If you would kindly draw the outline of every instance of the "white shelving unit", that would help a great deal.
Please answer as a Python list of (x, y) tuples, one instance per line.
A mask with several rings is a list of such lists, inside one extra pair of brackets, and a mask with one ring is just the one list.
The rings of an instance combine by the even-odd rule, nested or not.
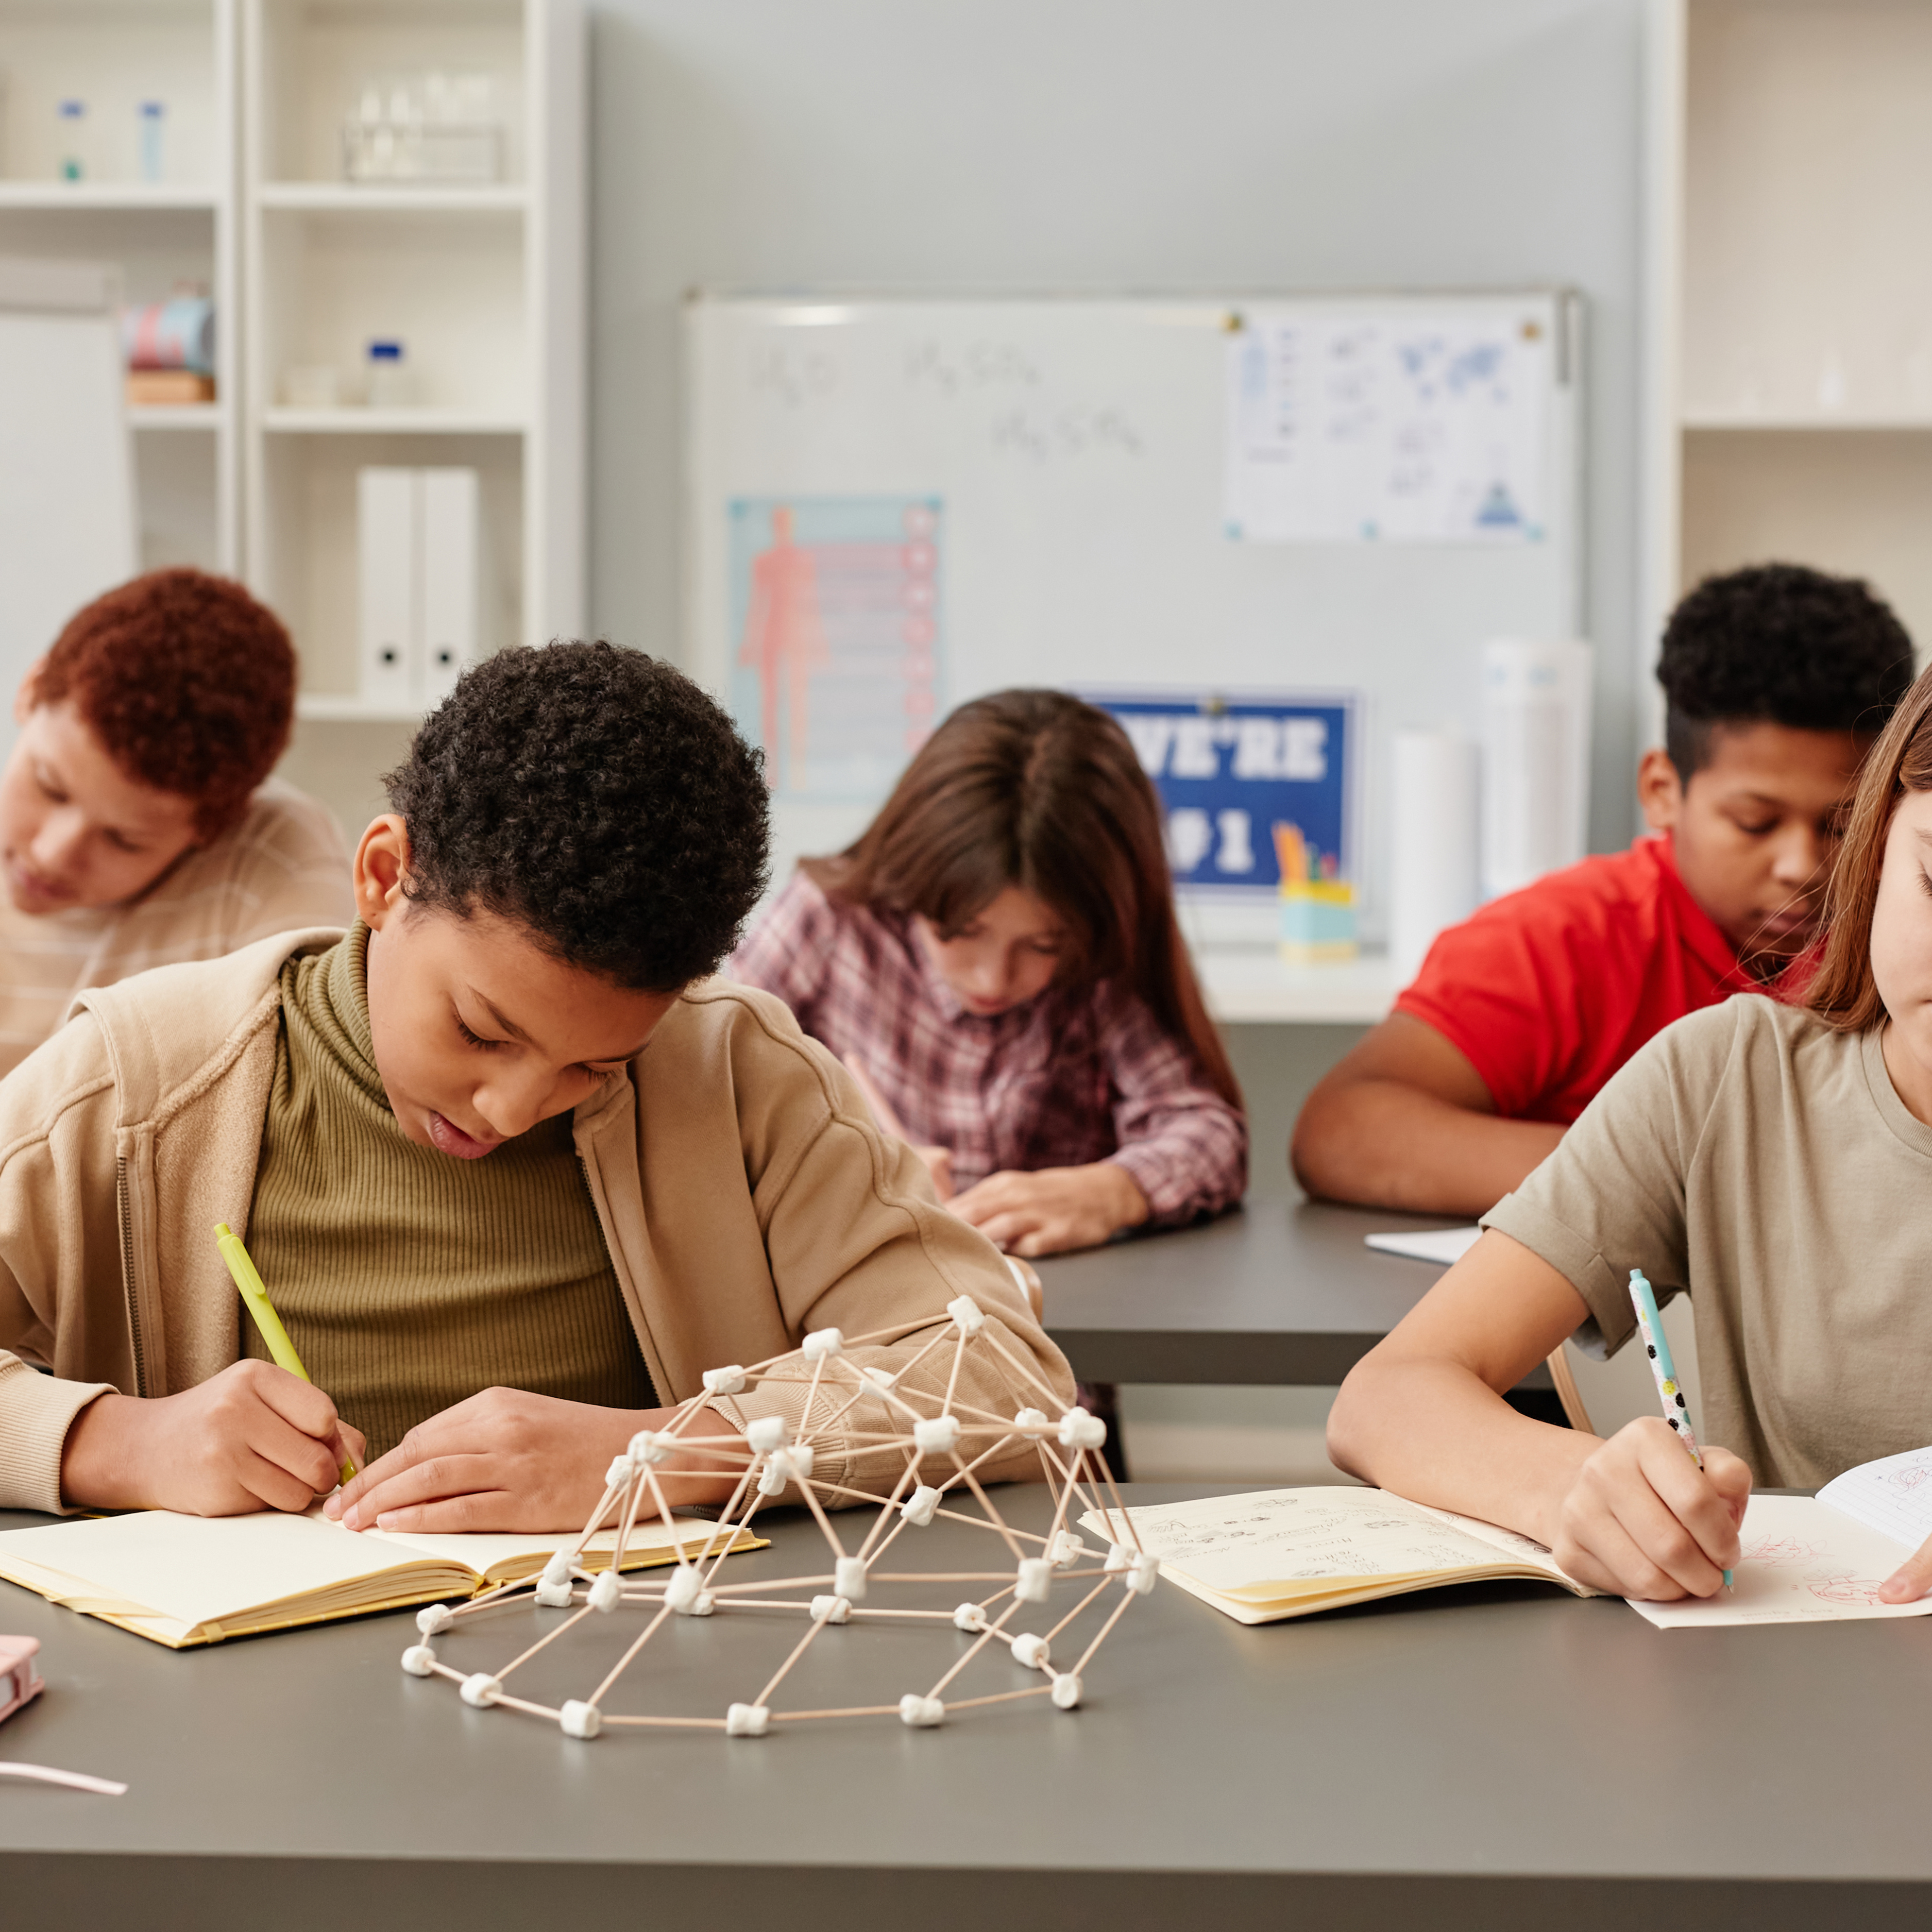
[[(486, 566), (484, 646), (580, 633), (583, 619), (585, 81), (581, 9), (572, 0), (244, 0), (243, 143), (245, 551), (249, 580), (288, 620), (303, 650), (305, 683), (295, 760), (299, 783), (316, 759), (340, 766), (351, 748), (316, 740), (360, 730), (388, 743), (412, 714), (362, 702), (357, 692), (356, 474), (365, 464), (465, 464), (481, 472)], [(359, 184), (344, 178), (341, 130), (364, 90), (385, 75), (430, 70), (488, 74), (505, 127), (503, 179), (486, 185)], [(371, 408), (358, 398), (370, 340), (400, 340), (414, 394), (407, 406)], [(290, 370), (332, 367), (345, 400), (334, 408), (293, 406), (286, 394)]]
[(1924, 652), (1932, 640), (1932, 258), (1923, 246), (1921, 186), (1932, 163), (1932, 8), (1885, 0), (1653, 0), (1651, 364), (1656, 371), (1651, 436), (1648, 600), (1657, 622), (1682, 590), (1711, 572), (1776, 558), (1867, 578), (1893, 604)]
[[(0, 0), (0, 254), (108, 261), (119, 265), (127, 300), (158, 299), (187, 283), (206, 287), (217, 304), (216, 400), (211, 404), (131, 408), (144, 566), (186, 562), (232, 574), (242, 568), (236, 318), (238, 309), (235, 0)], [(139, 179), (136, 107), (150, 99), (165, 104), (160, 181)], [(63, 99), (86, 103), (83, 178), (58, 178), (62, 155), (56, 110)]]

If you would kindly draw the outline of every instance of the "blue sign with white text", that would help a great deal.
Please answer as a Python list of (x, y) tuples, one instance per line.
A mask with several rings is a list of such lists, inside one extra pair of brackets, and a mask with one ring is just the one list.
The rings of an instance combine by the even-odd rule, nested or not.
[(1127, 734), (1162, 802), (1169, 862), (1177, 886), (1274, 894), (1287, 866), (1291, 877), (1348, 880), (1353, 876), (1348, 772), (1353, 754), (1354, 698), (1342, 693), (1298, 698), (1282, 694), (1113, 690), (1078, 694), (1116, 718)]

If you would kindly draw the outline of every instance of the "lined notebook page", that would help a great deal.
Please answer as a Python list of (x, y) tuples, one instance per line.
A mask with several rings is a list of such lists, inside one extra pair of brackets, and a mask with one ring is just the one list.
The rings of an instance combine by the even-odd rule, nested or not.
[(1860, 1523), (1916, 1549), (1932, 1536), (1932, 1447), (1916, 1449), (1868, 1462), (1844, 1472), (1818, 1492), (1818, 1500)]

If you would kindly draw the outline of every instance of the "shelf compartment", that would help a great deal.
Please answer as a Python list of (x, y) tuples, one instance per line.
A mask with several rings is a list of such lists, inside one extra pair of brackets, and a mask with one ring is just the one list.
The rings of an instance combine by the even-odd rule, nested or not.
[(225, 426), (225, 407), (219, 400), (204, 403), (174, 404), (136, 404), (128, 406), (129, 424), (137, 431), (212, 431)]
[(505, 182), (524, 178), (524, 49), (523, 10), (518, 0), (417, 0), (374, 7), (348, 0), (262, 0), (260, 57), (264, 92), (260, 108), (261, 172), (266, 180), (344, 184), (342, 131), (365, 82), (380, 76), (437, 71), (486, 73), (492, 77), (502, 129)]
[[(6, 110), (0, 129), (0, 194), (31, 197), (41, 190), (72, 194), (62, 206), (86, 206), (92, 198), (122, 206), (212, 206), (225, 153), (216, 100), (216, 9), (212, 0), (61, 0), (58, 6), (0, 2), (0, 65), (6, 69)], [(69, 187), (58, 179), (62, 145), (55, 110), (58, 100), (72, 97), (86, 101), (88, 178)], [(139, 178), (137, 104), (151, 98), (165, 102), (162, 182), (150, 185)]]
[[(285, 209), (262, 213), (259, 268), (264, 300), (257, 344), (263, 400), (272, 407), (286, 371), (297, 366), (332, 366), (349, 392), (365, 378), (367, 344), (374, 339), (400, 339), (413, 393), (409, 416), (398, 416), (395, 428), (433, 428), (458, 415), (471, 431), (519, 425), (528, 417), (524, 221), (516, 212), (474, 212), (458, 222), (424, 211), (394, 211), (378, 221), (360, 212)], [(335, 410), (281, 412), (274, 418), (316, 429), (334, 429)]]

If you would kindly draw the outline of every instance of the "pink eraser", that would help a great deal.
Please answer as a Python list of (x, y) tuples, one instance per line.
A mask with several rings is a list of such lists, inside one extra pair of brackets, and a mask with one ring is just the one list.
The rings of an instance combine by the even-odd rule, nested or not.
[(44, 1686), (34, 1660), (40, 1646), (38, 1639), (0, 1635), (0, 1720), (4, 1720), (38, 1694)]

